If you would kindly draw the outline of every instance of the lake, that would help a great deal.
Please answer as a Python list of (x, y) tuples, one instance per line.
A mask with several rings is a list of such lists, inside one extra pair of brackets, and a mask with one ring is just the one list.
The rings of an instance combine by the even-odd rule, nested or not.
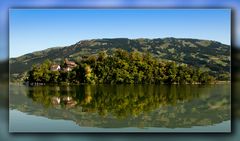
[(231, 84), (194, 85), (88, 85), (66, 86), (42, 86), (30, 87), (22, 85), (10, 84), (9, 97), (9, 131), (12, 132), (231, 132)]

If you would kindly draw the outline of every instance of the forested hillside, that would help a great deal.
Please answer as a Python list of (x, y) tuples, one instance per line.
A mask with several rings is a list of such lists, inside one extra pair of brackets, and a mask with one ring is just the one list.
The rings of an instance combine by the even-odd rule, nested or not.
[(52, 61), (60, 64), (63, 59), (67, 58), (77, 63), (84, 59), (98, 54), (99, 52), (104, 51), (108, 54), (112, 54), (116, 48), (128, 51), (136, 51), (144, 53), (145, 52), (152, 54), (154, 58), (156, 58), (161, 61), (173, 61), (179, 64), (187, 64), (187, 65), (203, 69), (203, 71), (209, 71), (210, 74), (216, 77), (221, 80), (226, 80), (230, 78), (230, 63), (231, 59), (230, 54), (231, 48), (229, 45), (225, 45), (215, 41), (194, 39), (166, 38), (147, 39), (143, 38), (139, 39), (115, 38), (111, 39), (102, 39), (84, 40), (72, 45), (64, 47), (51, 48), (41, 51), (31, 53), (15, 58), (10, 58), (10, 74), (18, 75), (30, 70), (33, 64), (40, 64), (48, 59)]

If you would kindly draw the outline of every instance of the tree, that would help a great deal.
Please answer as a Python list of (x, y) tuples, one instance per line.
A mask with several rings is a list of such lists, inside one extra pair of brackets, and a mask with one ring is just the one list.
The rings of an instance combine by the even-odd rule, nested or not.
[[(178, 83), (184, 84), (189, 83), (208, 83), (213, 82), (215, 78), (211, 76), (207, 71), (203, 72), (201, 68), (196, 68), (184, 64), (180, 65), (175, 62), (162, 61), (155, 58), (148, 52), (144, 52), (143, 55), (136, 51), (128, 53), (127, 51), (120, 49), (116, 49), (113, 53), (113, 55), (108, 55), (105, 51), (100, 53), (96, 56), (94, 55), (90, 56), (86, 59), (82, 59), (74, 69), (70, 71), (52, 71), (50, 70), (52, 63), (51, 61), (47, 60), (41, 65), (34, 65), (28, 74), (29, 74), (28, 80), (33, 82), (56, 83), (60, 82), (81, 83), (89, 83), (93, 84), (97, 83), (99, 84), (104, 83), (111, 84), (128, 83), (143, 84), (141, 83), (149, 84), (154, 83), (158, 84), (167, 83), (169, 84)], [(227, 77), (227, 73), (226, 76), (221, 77)]]

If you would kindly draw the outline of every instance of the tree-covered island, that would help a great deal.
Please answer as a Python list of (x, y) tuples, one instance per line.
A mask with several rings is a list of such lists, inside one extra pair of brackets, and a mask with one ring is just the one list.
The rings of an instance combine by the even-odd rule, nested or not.
[(55, 83), (61, 83), (63, 82), (77, 84), (85, 83), (92, 84), (201, 84), (212, 83), (217, 79), (201, 68), (197, 68), (189, 65), (183, 64), (178, 64), (172, 61), (166, 61), (160, 60), (154, 57), (149, 53), (145, 52), (143, 53), (136, 51), (127, 52), (127, 51), (121, 49), (117, 49), (110, 55), (103, 51), (100, 52), (96, 55), (91, 55), (76, 62), (74, 61), (70, 61), (64, 58), (60, 64), (49, 60), (45, 60), (44, 63), (32, 66), (32, 69), (28, 73), (27, 78), (24, 80), (32, 85), (36, 83), (48, 84)]

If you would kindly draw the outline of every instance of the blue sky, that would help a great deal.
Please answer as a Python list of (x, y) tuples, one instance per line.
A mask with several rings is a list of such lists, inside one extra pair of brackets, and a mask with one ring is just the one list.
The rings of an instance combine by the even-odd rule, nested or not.
[(9, 21), (10, 31), (9, 35), (10, 39), (10, 57), (16, 57), (28, 53), (52, 47), (61, 46), (67, 46), (75, 43), (81, 40), (87, 39), (104, 38), (116, 38), (120, 37), (133, 38), (162, 38), (166, 37), (187, 38), (193, 38), (214, 40), (226, 44), (230, 44), (230, 13), (230, 9), (209, 9), (211, 10), (201, 9), (196, 10), (188, 9), (183, 10), (169, 9), (160, 10), (158, 9), (112, 9), (73, 9), (69, 10), (63, 9), (57, 9), (53, 10), (49, 9), (10, 9), (10, 23)]

